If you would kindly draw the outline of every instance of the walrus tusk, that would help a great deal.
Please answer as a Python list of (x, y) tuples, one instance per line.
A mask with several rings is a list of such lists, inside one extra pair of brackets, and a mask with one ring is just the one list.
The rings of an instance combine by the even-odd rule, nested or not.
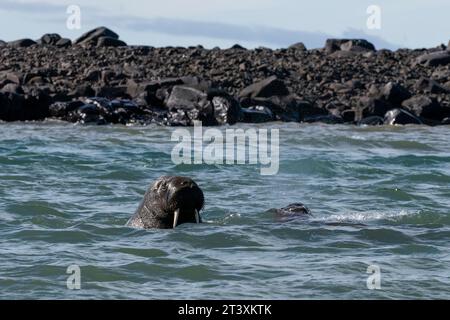
[(196, 208), (195, 212), (195, 216), (196, 222), (198, 225), (200, 223), (200, 219), (198, 210)]
[(176, 211), (175, 209), (174, 215), (173, 228), (175, 229), (177, 225), (179, 217), (180, 211), (178, 208)]

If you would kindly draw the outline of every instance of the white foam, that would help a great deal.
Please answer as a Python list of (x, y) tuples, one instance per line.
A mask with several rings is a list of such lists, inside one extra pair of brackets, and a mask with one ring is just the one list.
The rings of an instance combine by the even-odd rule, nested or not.
[(328, 221), (341, 222), (363, 222), (367, 221), (388, 220), (395, 220), (401, 217), (412, 215), (416, 214), (416, 212), (410, 212), (406, 210), (399, 211), (393, 211), (389, 212), (383, 211), (384, 212), (378, 211), (354, 212), (350, 212), (341, 214), (335, 214), (324, 217), (313, 218), (318, 221), (325, 221), (330, 222)]

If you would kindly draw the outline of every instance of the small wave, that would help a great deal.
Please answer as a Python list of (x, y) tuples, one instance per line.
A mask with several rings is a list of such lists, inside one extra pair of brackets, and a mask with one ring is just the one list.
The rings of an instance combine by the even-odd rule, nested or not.
[(419, 212), (413, 212), (405, 210), (399, 210), (401, 211), (387, 212), (370, 211), (362, 212), (352, 212), (340, 214), (335, 214), (324, 217), (317, 217), (313, 219), (314, 221), (327, 222), (367, 222), (383, 220), (396, 220), (403, 217), (417, 214)]

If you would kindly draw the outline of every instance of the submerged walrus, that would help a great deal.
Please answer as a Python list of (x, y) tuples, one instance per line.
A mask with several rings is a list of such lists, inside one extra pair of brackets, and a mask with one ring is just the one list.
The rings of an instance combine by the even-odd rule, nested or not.
[(281, 221), (282, 222), (294, 220), (300, 218), (308, 218), (312, 216), (311, 212), (308, 207), (307, 207), (302, 203), (295, 203), (291, 204), (286, 207), (279, 209), (274, 209), (275, 211), (275, 217), (277, 221)]
[(128, 221), (127, 226), (148, 229), (154, 228), (165, 229), (175, 228), (179, 225), (186, 223), (201, 223), (202, 219), (199, 213), (204, 205), (204, 196), (202, 191), (198, 185), (191, 179), (186, 177), (172, 176), (162, 176), (154, 183), (145, 194), (144, 198), (133, 217)]

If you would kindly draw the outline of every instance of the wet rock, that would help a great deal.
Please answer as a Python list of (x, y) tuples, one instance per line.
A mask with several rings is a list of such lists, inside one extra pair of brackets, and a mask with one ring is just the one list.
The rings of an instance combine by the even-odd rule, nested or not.
[(289, 95), (289, 91), (283, 81), (279, 80), (276, 76), (273, 76), (261, 81), (253, 84), (249, 86), (242, 90), (238, 97), (243, 98), (248, 97), (250, 98), (263, 97), (282, 96)]
[(56, 102), (50, 105), (49, 108), (49, 112), (50, 116), (57, 118), (64, 118), (66, 121), (70, 113), (84, 105), (84, 102), (80, 101), (72, 101), (70, 102)]
[(0, 120), (8, 121), (42, 120), (48, 116), (48, 108), (50, 100), (48, 96), (41, 91), (36, 91), (27, 96), (11, 92), (0, 93)]
[(397, 108), (398, 109), (394, 109), (387, 112), (384, 119), (384, 124), (389, 125), (395, 125), (416, 124), (423, 124), (423, 122), (418, 118), (409, 112), (405, 110)]
[(243, 115), (243, 122), (248, 123), (262, 123), (267, 122), (274, 121), (274, 117), (273, 114), (269, 108), (262, 106), (253, 106), (255, 107), (244, 108), (242, 109)]
[(383, 118), (379, 116), (372, 116), (361, 119), (358, 123), (358, 125), (383, 125), (384, 123), (384, 118)]
[(83, 44), (89, 44), (91, 43), (97, 45), (99, 38), (106, 37), (114, 39), (119, 39), (119, 35), (114, 32), (111, 30), (105, 27), (99, 27), (94, 29), (87, 32), (77, 39), (77, 40), (73, 43), (82, 45)]
[(303, 122), (308, 123), (313, 123), (317, 122), (329, 124), (340, 124), (344, 123), (342, 117), (329, 114), (331, 115), (317, 115), (305, 117), (303, 120)]
[(8, 46), (15, 48), (20, 48), (29, 47), (36, 44), (36, 42), (30, 39), (26, 39), (21, 39), (9, 42), (8, 41)]
[(217, 95), (213, 97), (211, 101), (213, 108), (213, 116), (216, 121), (216, 124), (221, 125), (228, 124), (232, 125), (243, 119), (243, 115), (241, 107), (238, 101), (229, 95), (225, 94), (220, 94), (222, 95)]
[(439, 52), (434, 52), (425, 54), (418, 57), (417, 60), (418, 63), (427, 65), (428, 66), (433, 66), (446, 65), (450, 63), (450, 52), (448, 51), (437, 51)]

